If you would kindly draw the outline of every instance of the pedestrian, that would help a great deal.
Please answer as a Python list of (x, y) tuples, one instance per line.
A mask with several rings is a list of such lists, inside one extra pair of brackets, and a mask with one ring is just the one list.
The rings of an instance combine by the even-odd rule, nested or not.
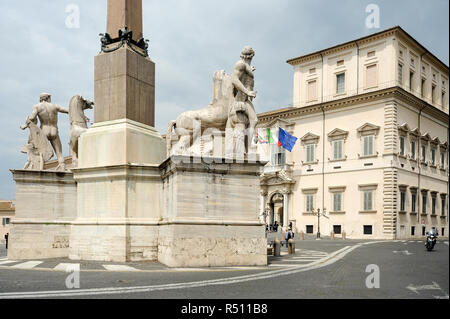
[(289, 230), (292, 230), (293, 228), (293, 224), (291, 221), (289, 224)]
[(8, 249), (8, 245), (9, 233), (5, 234), (4, 236), (6, 244), (6, 251)]
[(277, 221), (275, 221), (274, 226), (274, 232), (278, 232), (278, 228), (279, 226)]
[(288, 248), (288, 244), (289, 240), (291, 237), (291, 231), (290, 233), (289, 229), (286, 229), (284, 236), (285, 240), (286, 248)]

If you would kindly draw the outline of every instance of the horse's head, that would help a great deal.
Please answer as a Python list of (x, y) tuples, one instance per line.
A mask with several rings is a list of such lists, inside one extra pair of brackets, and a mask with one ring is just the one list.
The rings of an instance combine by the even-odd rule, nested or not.
[(83, 105), (82, 109), (84, 110), (89, 109), (93, 109), (94, 105), (94, 102), (90, 100), (86, 99), (85, 99), (82, 97), (80, 97)]
[(87, 109), (93, 109), (94, 102), (90, 101), (91, 100), (85, 99), (80, 95), (76, 95), (74, 96), (73, 96), (69, 104), (69, 113), (71, 121), (72, 122), (82, 123), (86, 121), (85, 120), (84, 111)]

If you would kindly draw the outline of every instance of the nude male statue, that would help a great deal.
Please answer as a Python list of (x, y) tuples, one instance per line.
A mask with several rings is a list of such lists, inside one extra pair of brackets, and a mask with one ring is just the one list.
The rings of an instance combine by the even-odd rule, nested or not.
[(68, 114), (70, 109), (51, 103), (51, 95), (47, 93), (42, 93), (40, 96), (40, 103), (34, 106), (33, 110), (31, 115), (27, 117), (26, 124), (20, 127), (23, 131), (28, 127), (30, 122), (37, 124), (37, 118), (39, 118), (41, 130), (44, 136), (48, 139), (52, 146), (56, 154), (59, 164), (56, 170), (60, 171), (64, 171), (65, 167), (64, 158), (62, 152), (62, 147), (59, 135), (58, 128), (58, 114), (59, 112)]
[[(256, 97), (256, 93), (254, 90), (254, 71), (257, 69), (253, 66), (251, 66), (251, 62), (255, 54), (254, 50), (250, 46), (245, 46), (241, 53), (241, 60), (238, 61), (235, 66), (232, 75), (232, 82), (234, 89), (233, 91), (234, 99), (230, 108), (227, 128), (235, 128), (237, 127), (241, 129), (243, 125), (248, 127), (249, 131), (248, 137), (249, 139), (248, 143), (254, 137), (254, 133), (258, 120), (252, 101)], [(243, 118), (243, 113), (248, 118)]]

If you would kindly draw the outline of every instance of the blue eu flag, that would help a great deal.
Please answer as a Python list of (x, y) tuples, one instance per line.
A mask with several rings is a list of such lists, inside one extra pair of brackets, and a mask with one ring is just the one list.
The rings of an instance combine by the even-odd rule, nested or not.
[(284, 148), (290, 152), (292, 152), (293, 149), (298, 139), (297, 137), (293, 136), (281, 128), (279, 128), (279, 140), (278, 144), (279, 146)]

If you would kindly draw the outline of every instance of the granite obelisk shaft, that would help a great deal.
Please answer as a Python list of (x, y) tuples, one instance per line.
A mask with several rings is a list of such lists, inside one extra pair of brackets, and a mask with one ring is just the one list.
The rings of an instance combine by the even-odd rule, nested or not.
[[(138, 53), (139, 49), (128, 46), (134, 44), (126, 44), (117, 50), (113, 50), (102, 52), (95, 58), (95, 123), (99, 123), (116, 120), (129, 119), (149, 126), (154, 127), (155, 111), (155, 65), (149, 58)], [(127, 26), (129, 31), (133, 31), (133, 39), (137, 40), (142, 37), (142, 0), (108, 0), (107, 31), (113, 39), (118, 37), (118, 30)], [(113, 43), (112, 47), (119, 45), (121, 43)]]
[(142, 0), (108, 0), (107, 32), (114, 38), (118, 37), (118, 30), (123, 29), (126, 25), (133, 33), (133, 39), (137, 41), (143, 36), (142, 9)]

